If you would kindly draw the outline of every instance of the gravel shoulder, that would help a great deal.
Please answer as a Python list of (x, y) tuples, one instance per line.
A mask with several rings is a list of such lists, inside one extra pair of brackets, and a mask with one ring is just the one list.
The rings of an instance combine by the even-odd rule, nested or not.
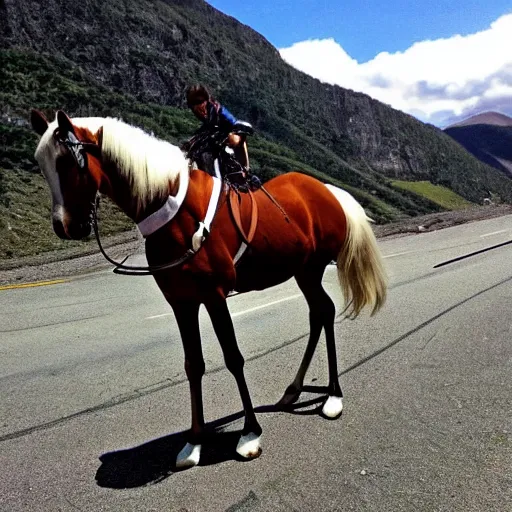
[[(103, 257), (99, 251), (95, 239), (85, 242), (83, 248), (75, 248), (68, 250), (54, 251), (30, 257), (8, 260), (0, 260), (0, 285), (22, 284), (55, 279), (72, 277), (107, 269), (113, 267)], [(512, 214), (512, 205), (474, 207), (457, 211), (449, 211), (425, 215), (383, 225), (373, 225), (374, 231), (378, 239), (384, 239), (439, 230), (460, 224), (498, 217)], [(129, 254), (144, 254), (144, 240), (136, 228), (135, 229), (102, 240), (103, 245), (108, 254), (115, 259), (120, 259)]]
[(374, 226), (374, 232), (378, 238), (384, 238), (401, 236), (418, 233), (435, 231), (457, 225), (472, 222), (504, 216), (512, 214), (512, 205), (505, 204), (503, 205), (481, 206), (454, 211), (439, 212), (407, 219), (403, 221)]

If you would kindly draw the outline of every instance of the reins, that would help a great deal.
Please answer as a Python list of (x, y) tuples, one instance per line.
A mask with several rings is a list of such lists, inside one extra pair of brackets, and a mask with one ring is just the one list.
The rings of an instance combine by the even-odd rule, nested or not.
[(260, 187), (261, 189), (267, 196), (271, 201), (280, 211), (283, 215), (286, 221), (286, 222), (290, 223), (290, 220), (286, 212), (283, 208), (277, 201), (266, 189), (262, 184)]
[(160, 271), (165, 270), (179, 266), (189, 260), (199, 252), (189, 248), (181, 257), (169, 263), (155, 266), (139, 266), (123, 265), (129, 257), (129, 255), (120, 262), (118, 262), (108, 256), (101, 243), (98, 227), (97, 218), (97, 207), (95, 201), (92, 208), (92, 220), (93, 228), (100, 252), (105, 258), (105, 259), (116, 267), (112, 271), (117, 274), (135, 276), (148, 276)]

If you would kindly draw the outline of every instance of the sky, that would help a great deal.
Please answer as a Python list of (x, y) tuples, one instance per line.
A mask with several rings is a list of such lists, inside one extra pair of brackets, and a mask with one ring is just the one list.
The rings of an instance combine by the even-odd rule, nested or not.
[(443, 127), (482, 111), (493, 110), (512, 116), (512, 0), (433, 0), (426, 2), (399, 0), (390, 1), (364, 0), (260, 0), (253, 2), (226, 0), (206, 0), (214, 7), (256, 30), (278, 49), (283, 59), (296, 68), (325, 82), (362, 92), (427, 122)]

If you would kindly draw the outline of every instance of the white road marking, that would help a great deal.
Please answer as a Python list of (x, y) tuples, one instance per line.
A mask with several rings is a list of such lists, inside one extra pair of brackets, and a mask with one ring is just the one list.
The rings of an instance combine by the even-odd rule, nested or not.
[[(233, 318), (247, 314), (262, 309), (281, 303), (285, 302), (299, 298), (304, 296), (301, 294), (297, 294), (280, 299), (245, 310), (233, 313), (231, 316)], [(165, 313), (163, 314), (155, 315), (147, 317), (146, 316), (146, 320), (160, 318), (173, 315), (173, 313)]]
[(385, 259), (385, 258), (389, 258), (402, 255), (409, 254), (414, 252), (416, 251), (404, 251), (406, 252), (401, 252), (388, 255), (382, 257)]
[(303, 296), (302, 294), (297, 294), (277, 300), (258, 306), (242, 311), (234, 313), (230, 316), (235, 317), (240, 316), (249, 313), (268, 307), (284, 302), (292, 300), (299, 298)]
[(173, 315), (173, 313), (164, 313), (166, 314), (162, 314), (146, 317), (147, 320), (152, 319), (154, 319), (169, 316)]
[(485, 234), (479, 236), (482, 238), (489, 237), (487, 236), (492, 236), (494, 235), (503, 233), (508, 231), (508, 229), (505, 229), (501, 230)]

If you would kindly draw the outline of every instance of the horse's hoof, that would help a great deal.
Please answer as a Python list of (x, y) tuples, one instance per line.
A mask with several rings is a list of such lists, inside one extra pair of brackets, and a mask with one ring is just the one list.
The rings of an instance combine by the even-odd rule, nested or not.
[(322, 409), (322, 414), (327, 418), (332, 419), (336, 419), (340, 417), (342, 413), (343, 407), (342, 397), (333, 396), (329, 396), (324, 405)]
[(187, 443), (183, 449), (179, 453), (176, 460), (176, 467), (180, 469), (192, 467), (198, 464), (200, 459), (201, 445), (195, 445)]
[(260, 444), (260, 436), (253, 433), (249, 433), (249, 434), (242, 436), (239, 441), (237, 446), (236, 451), (242, 458), (247, 459), (253, 459), (259, 457), (262, 451)]
[(286, 389), (285, 393), (281, 399), (277, 402), (277, 406), (282, 407), (286, 407), (291, 405), (297, 402), (300, 397), (301, 390), (292, 385)]

